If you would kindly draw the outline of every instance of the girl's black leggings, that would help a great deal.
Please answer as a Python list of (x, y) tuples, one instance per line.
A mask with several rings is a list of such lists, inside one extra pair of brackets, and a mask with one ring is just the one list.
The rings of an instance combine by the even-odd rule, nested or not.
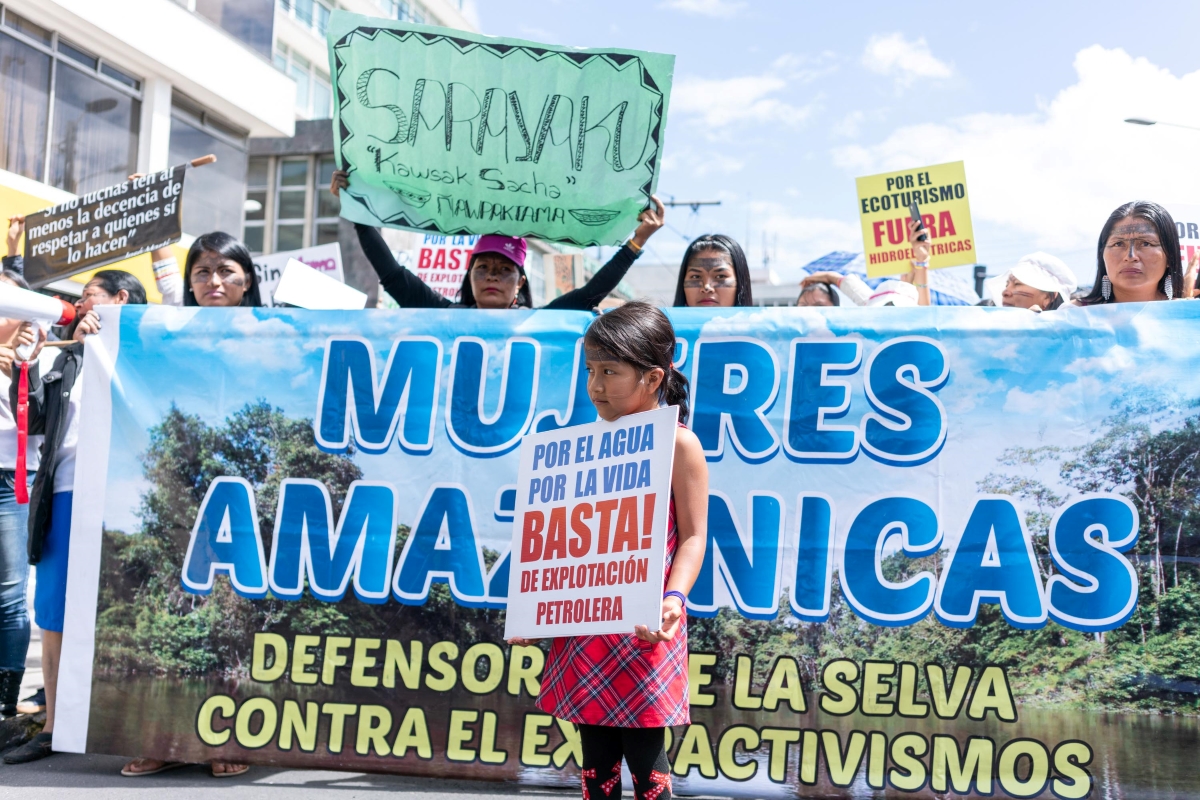
[(623, 758), (633, 777), (636, 800), (670, 800), (672, 796), (670, 768), (664, 746), (664, 728), (623, 728), (580, 724), (579, 728), (583, 761), (583, 800), (619, 800), (621, 793), (621, 763)]

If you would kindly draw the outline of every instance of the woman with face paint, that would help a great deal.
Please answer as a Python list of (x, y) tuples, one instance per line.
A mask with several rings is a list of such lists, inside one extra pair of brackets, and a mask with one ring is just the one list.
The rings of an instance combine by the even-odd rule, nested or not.
[[(189, 307), (217, 307), (226, 308), (262, 306), (256, 272), (248, 250), (241, 241), (229, 234), (222, 232), (211, 232), (198, 237), (193, 243), (187, 255), (182, 283), (182, 305)], [(135, 758), (124, 766), (121, 774), (127, 777), (142, 777), (185, 766), (183, 762), (170, 762), (146, 758)], [(248, 765), (215, 761), (210, 764), (212, 777), (231, 777), (248, 772)], [(156, 252), (155, 270), (161, 291), (164, 285)], [(94, 328), (87, 333), (99, 332), (99, 324), (96, 318)], [(90, 314), (83, 323), (94, 317)]]
[[(481, 236), (471, 254), (457, 303), (442, 296), (412, 272), (397, 263), (378, 229), (356, 223), (355, 227), (363, 250), (377, 273), (382, 286), (402, 308), (474, 308), (487, 310), (533, 308), (533, 300), (525, 271), (527, 244), (525, 239), (492, 234)], [(602, 268), (583, 286), (566, 293), (546, 304), (543, 308), (567, 310), (594, 310), (617, 285), (642, 252), (649, 238), (664, 225), (665, 207), (656, 197), (651, 197), (655, 207), (644, 210), (638, 217), (639, 225), (632, 236)], [(339, 170), (333, 173), (329, 190), (335, 195), (349, 185), (347, 173)]]
[(754, 306), (747, 258), (738, 243), (728, 236), (707, 234), (698, 238), (689, 245), (683, 256), (673, 306), (678, 307), (702, 307), (709, 308)]
[(263, 305), (260, 296), (257, 276), (249, 251), (241, 241), (224, 232), (213, 232), (202, 235), (195, 240), (188, 252), (183, 278), (183, 305), (209, 307), (259, 307)]
[(1095, 305), (1111, 303), (1159, 301), (1184, 298), (1185, 284), (1177, 228), (1169, 212), (1159, 204), (1139, 201), (1125, 204), (1113, 211), (1103, 227), (1097, 244), (1097, 271), (1094, 285), (1090, 293), (1078, 301), (1079, 305)]
[(1028, 309), (1036, 312), (1055, 310), (1068, 302), (1077, 285), (1076, 276), (1061, 259), (1042, 251), (1022, 256), (1016, 265), (1001, 275), (986, 280), (984, 293), (993, 306)]

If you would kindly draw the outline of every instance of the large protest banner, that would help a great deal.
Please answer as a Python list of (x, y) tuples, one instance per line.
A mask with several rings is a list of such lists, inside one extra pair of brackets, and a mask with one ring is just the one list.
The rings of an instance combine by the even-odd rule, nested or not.
[(334, 93), (334, 145), (339, 162), (349, 173), (350, 186), (342, 192), (341, 216), (356, 222), (451, 235), (499, 233), (583, 245), (619, 245), (632, 231), (656, 187), (675, 57), (632, 50), (567, 48), (334, 11), (327, 34)]
[[(1033, 314), (1013, 309), (673, 309), (681, 370), (691, 379), (691, 426), (710, 458), (709, 555), (688, 600), (692, 725), (672, 730), (670, 754), (679, 792), (762, 796), (974, 793), (999, 797), (1198, 797), (1200, 581), (1200, 354), (1180, 343), (1200, 335), (1200, 305), (1159, 302)], [(199, 761), (212, 760), (578, 785), (578, 734), (533, 707), (546, 647), (509, 648), (503, 641), (519, 445), (525, 433), (593, 422), (579, 344), (590, 314), (570, 312), (308, 312), (286, 309), (178, 309), (105, 306), (103, 332), (88, 344), (80, 446), (91, 468), (78, 470), (56, 749)]]
[(869, 278), (908, 272), (911, 268), (912, 253), (907, 240), (907, 223), (911, 217), (910, 205), (917, 205), (931, 245), (930, 267), (935, 269), (976, 263), (977, 255), (970, 212), (964, 163), (960, 161), (857, 178), (856, 185), (865, 256)]
[(37, 287), (171, 244), (181, 238), (181, 198), (187, 164), (158, 171), (78, 197), (26, 217), (25, 276), (32, 287)]

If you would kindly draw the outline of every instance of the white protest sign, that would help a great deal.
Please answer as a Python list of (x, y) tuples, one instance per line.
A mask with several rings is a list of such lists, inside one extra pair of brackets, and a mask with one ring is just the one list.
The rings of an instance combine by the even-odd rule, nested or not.
[(296, 260), (339, 282), (344, 282), (344, 275), (340, 245), (336, 242), (301, 249), (253, 257), (259, 284), (261, 298), (265, 306), (270, 307), (284, 269), (290, 260)]
[(273, 298), (275, 305), (286, 304), (312, 310), (359, 310), (365, 307), (367, 300), (366, 294), (342, 283), (292, 258), (287, 264), (279, 280)]
[(505, 637), (536, 638), (621, 633), (633, 634), (634, 625), (646, 625), (652, 631), (660, 630), (664, 565), (678, 407), (674, 406), (634, 415), (525, 436), (521, 447), (512, 543)]
[(452, 300), (457, 300), (462, 282), (469, 262), (470, 254), (479, 238), (478, 236), (450, 236), (426, 234), (418, 246), (413, 251), (408, 265), (410, 269), (414, 269), (418, 277), (441, 295)]
[(1183, 268), (1186, 273), (1191, 258), (1200, 246), (1200, 205), (1190, 204), (1170, 204), (1166, 206), (1176, 224), (1179, 238)]

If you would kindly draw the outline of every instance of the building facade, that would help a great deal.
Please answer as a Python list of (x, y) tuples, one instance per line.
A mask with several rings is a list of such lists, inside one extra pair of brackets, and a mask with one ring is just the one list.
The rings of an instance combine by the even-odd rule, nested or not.
[[(347, 282), (377, 300), (378, 283), (357, 242), (353, 226), (340, 219), (338, 199), (327, 190), (334, 167), (331, 117), (333, 100), (325, 34), (333, 10), (468, 30), (475, 29), (456, 0), (0, 0), (0, 217), (28, 213), (126, 179), (131, 173), (158, 170), (212, 153), (217, 163), (187, 172), (183, 205), (184, 238), (176, 252), (181, 256), (194, 235), (220, 229), (241, 236), (253, 254), (269, 254), (339, 241)], [(577, 252), (532, 241), (527, 269), (536, 302), (544, 302), (579, 284), (597, 267)], [(385, 237), (401, 262), (420, 240), (417, 234), (386, 229)], [(136, 273), (157, 301), (148, 254), (113, 265)], [(49, 287), (62, 293), (79, 294), (89, 272)]]
[[(51, 204), (125, 180), (130, 173), (156, 170), (210, 153), (218, 156), (217, 163), (189, 172), (185, 183), (184, 230), (190, 234), (219, 229), (240, 232), (249, 143), (254, 136), (291, 136), (295, 121), (296, 82), (275, 68), (272, 57), (275, 10), (273, 0), (7, 0), (0, 5), (0, 209), (0, 216), (30, 213)], [(156, 298), (147, 255), (122, 263), (145, 282), (152, 298)], [(78, 283), (54, 288), (78, 292)]]

